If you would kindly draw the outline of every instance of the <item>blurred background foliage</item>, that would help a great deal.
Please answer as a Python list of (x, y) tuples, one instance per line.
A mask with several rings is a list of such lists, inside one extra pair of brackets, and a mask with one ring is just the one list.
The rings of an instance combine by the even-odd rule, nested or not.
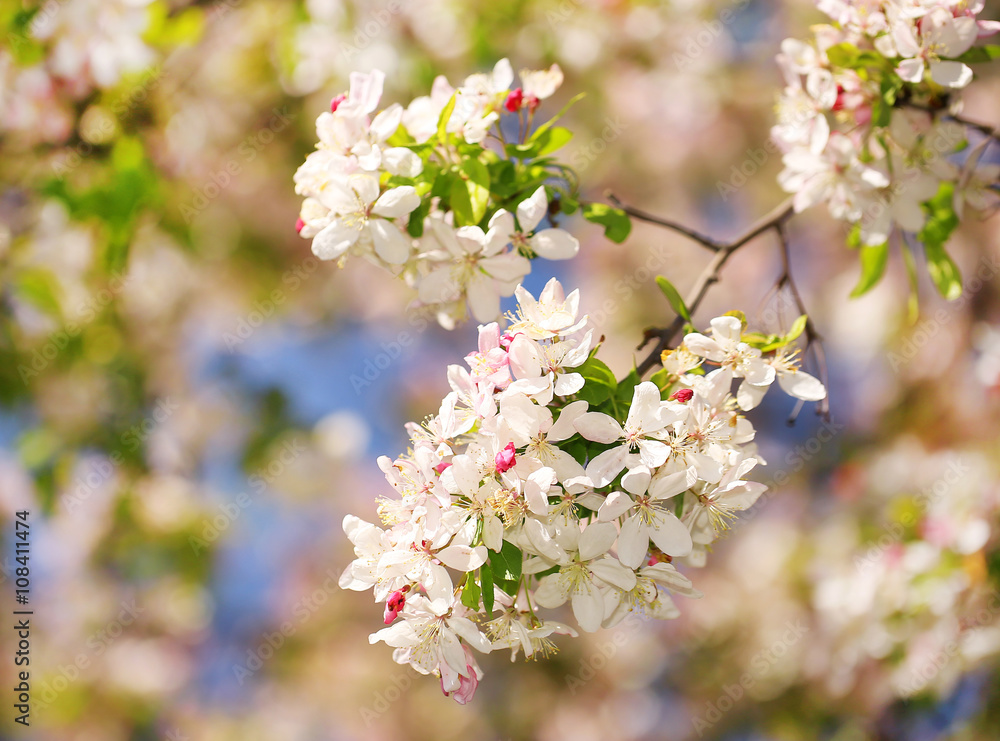
[[(752, 414), (772, 491), (719, 546), (709, 568), (691, 574), (705, 599), (682, 602), (682, 618), (664, 625), (632, 623), (569, 643), (554, 659), (527, 666), (493, 654), (474, 704), (460, 708), (365, 639), (380, 623), (379, 607), (335, 585), (351, 554), (339, 522), (348, 510), (374, 519), (374, 498), (386, 490), (374, 458), (404, 450), (403, 421), (431, 414), (446, 386), (444, 370), (475, 345), (475, 327), (446, 332), (405, 314), (406, 288), (360, 263), (343, 272), (315, 260), (294, 229), (298, 207), (291, 176), (315, 142), (313, 122), (354, 70), (384, 69), (388, 102), (424, 94), (437, 73), (455, 82), (507, 55), (517, 69), (559, 63), (568, 76), (551, 112), (580, 90), (587, 95), (565, 119), (576, 135), (566, 150), (591, 199), (610, 189), (626, 201), (725, 238), (782, 200), (774, 178), (781, 165), (767, 138), (780, 79), (773, 57), (782, 39), (823, 19), (806, 0), (456, 2), (452, 0), (3, 1), (0, 7), (0, 499), (4, 604), (13, 599), (13, 512), (31, 511), (34, 723), (27, 733), (4, 712), (0, 734), (56, 741), (399, 739), (996, 739), (1000, 730), (1000, 486), (1000, 327), (998, 219), (964, 224), (949, 246), (967, 279), (963, 297), (944, 303), (927, 283), (916, 323), (906, 319), (906, 277), (897, 259), (884, 283), (860, 300), (847, 300), (859, 270), (842, 228), (816, 212), (792, 222), (793, 266), (830, 357), (832, 424), (805, 415), (788, 428), (789, 403), (774, 398)], [(651, 277), (660, 272), (684, 290), (707, 260), (681, 237), (638, 224), (624, 246), (606, 242), (597, 227), (571, 218), (584, 248), (572, 265), (537, 262), (527, 286), (535, 291), (552, 275), (581, 290), (617, 373), (627, 372), (643, 330), (672, 318)], [(785, 295), (769, 291), (780, 272), (778, 245), (765, 238), (735, 256), (703, 312), (742, 306), (765, 330), (784, 331), (796, 313)], [(1000, 123), (1000, 75), (985, 68), (966, 96), (967, 117)]]

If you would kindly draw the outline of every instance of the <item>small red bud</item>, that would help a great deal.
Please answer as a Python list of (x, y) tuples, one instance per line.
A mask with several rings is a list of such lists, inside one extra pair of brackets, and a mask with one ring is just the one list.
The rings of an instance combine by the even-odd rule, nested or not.
[(340, 94), (332, 99), (330, 107), (331, 112), (336, 112), (341, 103), (343, 103), (347, 98), (347, 94)]
[(508, 442), (504, 448), (495, 456), (495, 461), (496, 469), (499, 473), (503, 473), (513, 468), (516, 463), (515, 454), (515, 447), (513, 442)]
[(523, 103), (524, 97), (523, 91), (521, 88), (517, 88), (509, 93), (504, 105), (509, 112), (515, 112), (521, 108)]
[(675, 400), (684, 403), (688, 402), (693, 397), (694, 393), (692, 389), (684, 388), (686, 389), (681, 389), (673, 393), (669, 398), (671, 400)]
[(296, 222), (296, 226), (295, 226), (297, 233), (301, 233), (301, 232), (305, 225), (305, 223), (302, 218), (298, 218)]

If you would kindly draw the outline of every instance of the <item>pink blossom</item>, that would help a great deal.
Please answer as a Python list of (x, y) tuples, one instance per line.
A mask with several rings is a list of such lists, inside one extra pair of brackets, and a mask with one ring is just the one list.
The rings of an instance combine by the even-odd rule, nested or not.
[(515, 446), (513, 442), (508, 442), (504, 448), (496, 455), (495, 459), (496, 469), (499, 473), (503, 473), (513, 468), (516, 463), (515, 454)]

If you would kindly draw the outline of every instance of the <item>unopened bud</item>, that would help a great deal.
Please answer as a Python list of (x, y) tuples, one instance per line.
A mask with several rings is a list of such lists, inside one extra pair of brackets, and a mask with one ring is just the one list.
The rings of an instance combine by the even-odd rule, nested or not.
[(516, 462), (515, 457), (515, 447), (513, 442), (508, 442), (504, 448), (496, 455), (495, 460), (496, 468), (499, 473), (503, 473), (514, 467)]
[(524, 98), (523, 90), (521, 88), (517, 88), (509, 93), (504, 105), (509, 112), (516, 112), (522, 107)]
[(688, 388), (680, 389), (672, 394), (668, 399), (672, 401), (678, 401), (684, 403), (690, 401), (694, 394), (693, 390)]

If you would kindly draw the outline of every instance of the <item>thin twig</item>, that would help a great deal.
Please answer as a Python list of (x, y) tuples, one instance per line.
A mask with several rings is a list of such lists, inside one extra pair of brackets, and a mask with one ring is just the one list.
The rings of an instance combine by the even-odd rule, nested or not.
[(986, 124), (971, 120), (962, 116), (949, 113), (943, 109), (936, 109), (914, 103), (906, 103), (905, 107), (933, 114), (939, 114), (948, 118), (958, 123), (976, 130), (1000, 143), (1000, 133), (996, 127)]
[(616, 206), (626, 213), (634, 218), (666, 228), (684, 235), (713, 251), (719, 251), (724, 245), (716, 240), (693, 230), (681, 224), (651, 214), (642, 210), (626, 205), (609, 190), (605, 196)]
[[(685, 235), (691, 239), (713, 250), (714, 256), (696, 281), (685, 301), (691, 314), (698, 308), (711, 286), (719, 280), (721, 270), (730, 257), (740, 248), (762, 234), (777, 227), (789, 218), (794, 212), (791, 199), (788, 199), (759, 220), (742, 234), (727, 244), (705, 236), (669, 221), (653, 216), (651, 222)], [(684, 326), (684, 319), (679, 315), (666, 329), (648, 331), (640, 349), (653, 339), (657, 340), (655, 347), (637, 367), (640, 377), (660, 362), (662, 353)], [(617, 204), (622, 203), (612, 196), (608, 197)], [(623, 208), (629, 214), (629, 209)]]
[[(821, 336), (815, 326), (805, 306), (791, 272), (790, 248), (786, 228), (784, 221), (779, 221), (775, 227), (779, 239), (782, 264), (782, 272), (777, 282), (777, 288), (787, 287), (794, 301), (799, 312), (807, 317), (806, 325), (804, 331), (806, 339), (806, 351), (812, 350), (817, 366), (821, 382), (825, 388), (829, 389), (827, 364)], [(816, 413), (829, 422), (830, 417), (829, 406), (829, 395), (817, 402)], [(802, 406), (798, 404), (789, 419), (789, 424), (793, 424)]]

